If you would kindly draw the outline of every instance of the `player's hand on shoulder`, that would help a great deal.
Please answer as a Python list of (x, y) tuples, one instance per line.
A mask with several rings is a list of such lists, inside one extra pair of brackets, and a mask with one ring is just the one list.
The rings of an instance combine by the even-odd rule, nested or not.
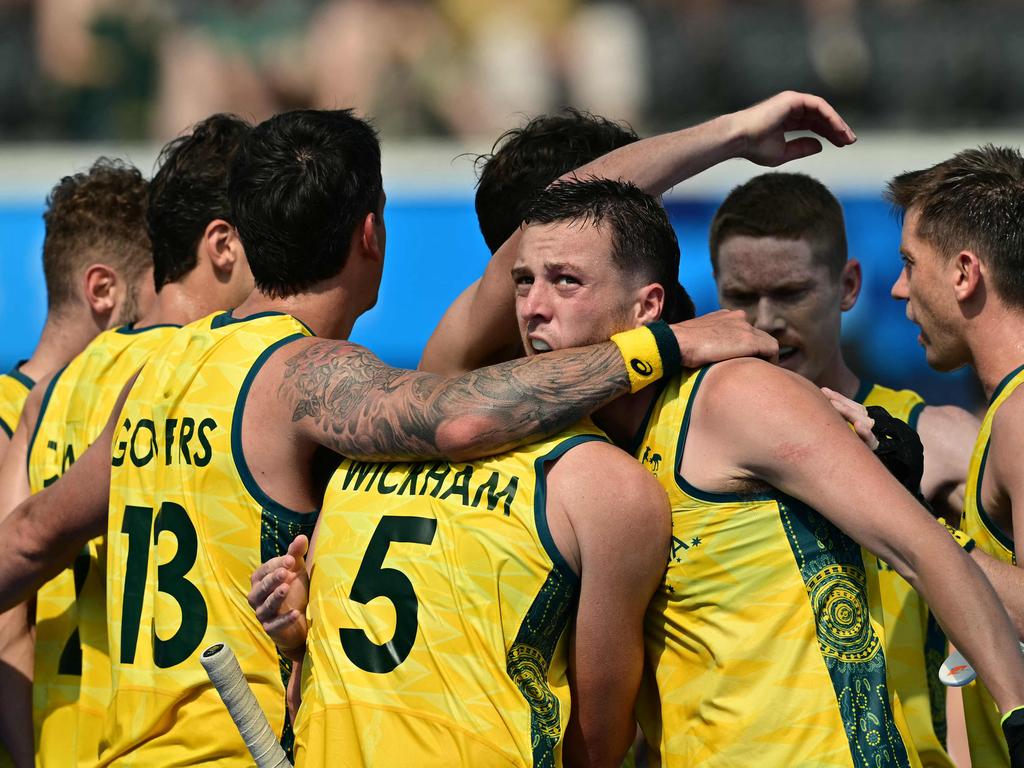
[(744, 313), (738, 310), (719, 310), (671, 326), (679, 344), (684, 368), (695, 368), (728, 359), (739, 357), (758, 357), (773, 362), (778, 362), (778, 342), (774, 337), (755, 328), (746, 321)]
[(841, 394), (826, 387), (821, 387), (821, 390), (835, 410), (848, 422), (862, 441), (870, 450), (875, 451), (879, 446), (879, 441), (872, 431), (875, 424), (874, 419), (869, 416), (867, 409), (864, 405), (848, 398)]
[(739, 155), (757, 164), (772, 167), (820, 152), (822, 145), (818, 139), (808, 136), (787, 140), (785, 133), (792, 131), (810, 131), (827, 140), (837, 147), (842, 147), (856, 142), (856, 135), (832, 106), (822, 98), (810, 94), (786, 91), (730, 116), (743, 144)]
[(305, 557), (310, 543), (305, 535), (298, 535), (290, 545), (286, 554), (266, 561), (251, 575), (251, 588), (247, 596), (248, 601), (264, 629), (285, 656), (294, 659), (301, 658), (304, 653), (307, 628), (305, 610), (308, 603), (309, 580), (305, 564)]

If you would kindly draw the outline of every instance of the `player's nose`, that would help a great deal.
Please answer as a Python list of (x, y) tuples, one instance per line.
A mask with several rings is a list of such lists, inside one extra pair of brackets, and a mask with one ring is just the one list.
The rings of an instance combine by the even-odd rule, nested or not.
[(526, 294), (523, 298), (520, 307), (520, 311), (527, 319), (540, 318), (546, 319), (550, 317), (550, 302), (548, 299), (548, 292), (543, 284), (538, 281), (533, 283)]
[(748, 320), (753, 326), (759, 330), (770, 333), (780, 331), (784, 326), (784, 319), (776, 309), (773, 303), (767, 298), (761, 298), (755, 305), (752, 318), (748, 312)]
[(907, 274), (905, 266), (901, 271), (898, 277), (892, 286), (890, 291), (892, 299), (901, 300), (907, 300), (909, 297)]

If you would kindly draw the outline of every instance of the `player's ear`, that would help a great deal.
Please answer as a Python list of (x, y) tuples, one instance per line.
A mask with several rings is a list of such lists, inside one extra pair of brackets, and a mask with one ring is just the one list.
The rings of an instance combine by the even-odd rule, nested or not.
[(646, 324), (661, 319), (665, 304), (665, 288), (659, 283), (651, 283), (640, 288), (637, 295), (636, 310), (636, 319), (639, 324)]
[(978, 290), (982, 279), (982, 266), (977, 254), (972, 251), (965, 250), (958, 253), (954, 258), (954, 292), (958, 301), (962, 302), (968, 300), (974, 296)]
[(223, 275), (229, 276), (244, 257), (244, 252), (236, 230), (231, 224), (222, 219), (216, 219), (208, 223), (203, 233), (200, 245), (215, 271)]
[(361, 237), (361, 243), (363, 251), (374, 260), (383, 261), (384, 249), (384, 241), (383, 222), (379, 214), (370, 211), (364, 218), (360, 229)]
[(105, 317), (109, 317), (117, 306), (119, 298), (119, 292), (125, 289), (114, 269), (107, 265), (97, 263), (87, 267), (84, 274), (84, 295), (87, 303), (94, 314)]
[(841, 303), (840, 301), (841, 311), (848, 311), (855, 305), (862, 287), (862, 271), (858, 259), (849, 259), (843, 267), (840, 276)]

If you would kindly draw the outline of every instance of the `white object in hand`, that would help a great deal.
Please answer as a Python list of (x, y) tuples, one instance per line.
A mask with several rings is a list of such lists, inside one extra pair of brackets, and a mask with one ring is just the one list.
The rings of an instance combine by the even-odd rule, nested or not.
[(258, 768), (293, 768), (250, 688), (231, 649), (225, 644), (218, 643), (205, 649), (200, 657), (200, 661), (221, 697)]
[[(976, 679), (977, 674), (971, 665), (959, 651), (954, 651), (947, 658), (940, 667), (938, 674), (940, 681), (948, 687), (963, 687)], [(1024, 654), (1024, 643), (1019, 643), (1020, 650)]]

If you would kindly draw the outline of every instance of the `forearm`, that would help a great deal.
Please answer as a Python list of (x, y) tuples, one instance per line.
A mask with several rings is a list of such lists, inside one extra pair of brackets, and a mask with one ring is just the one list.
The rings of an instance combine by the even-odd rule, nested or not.
[(696, 126), (648, 138), (620, 148), (589, 163), (566, 176), (607, 178), (631, 182), (649, 194), (657, 196), (679, 183), (725, 160), (737, 156), (743, 147), (743, 139), (732, 115), (725, 115)]
[(71, 564), (77, 554), (93, 536), (102, 534), (102, 530), (62, 530), (57, 520), (45, 520), (42, 508), (46, 496), (44, 492), (32, 496), (17, 508), (0, 527), (0, 539), (5, 545), (4, 557), (0, 559), (0, 611), (5, 611), (30, 598), (39, 587)]
[(352, 345), (341, 355), (335, 342), (315, 342), (290, 358), (278, 399), (309, 438), (341, 454), (359, 459), (394, 460), (441, 458), (460, 460), (498, 453), (569, 426), (631, 388), (620, 350), (611, 342), (575, 349), (558, 351), (488, 367), (453, 378), (388, 368), (366, 350)]
[(32, 718), (32, 684), (34, 657), (34, 644), (28, 621), (27, 605), (22, 604), (0, 615), (0, 688), (4, 693), (4, 705), (0, 709), (0, 737), (16, 766), (32, 766), (34, 757), (34, 748)]
[(936, 539), (932, 530), (924, 539), (916, 541), (910, 572), (903, 574), (924, 598), (954, 645), (967, 657), (992, 694), (1001, 712), (1024, 703), (1024, 660), (1018, 648), (1017, 633), (992, 585), (972, 559), (940, 528), (936, 527), (941, 536)]
[(1015, 566), (1003, 562), (982, 551), (978, 547), (974, 547), (970, 554), (972, 560), (981, 570), (993, 588), (1017, 631), (1019, 637), (1024, 638), (1024, 571)]

